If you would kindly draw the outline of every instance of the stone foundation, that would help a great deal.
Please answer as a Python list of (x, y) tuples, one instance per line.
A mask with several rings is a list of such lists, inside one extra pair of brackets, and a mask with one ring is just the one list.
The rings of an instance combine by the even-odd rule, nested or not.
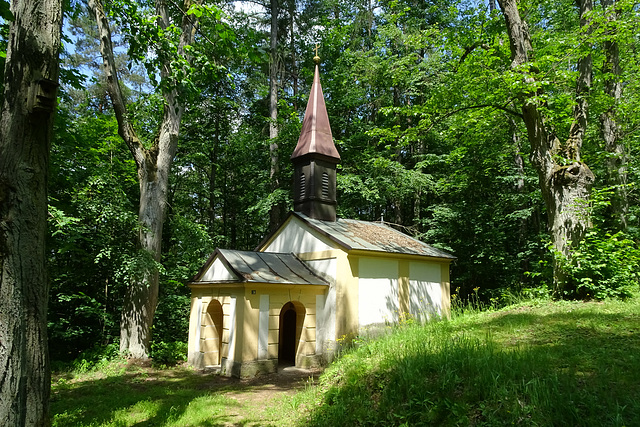
[(223, 358), (221, 366), (221, 374), (227, 376), (241, 378), (250, 378), (265, 374), (277, 372), (278, 359), (259, 360), (246, 362), (243, 363)]
[(192, 366), (196, 369), (203, 369), (205, 368), (204, 363), (203, 353), (198, 351), (199, 352), (195, 352), (189, 353), (187, 363), (191, 366)]
[(320, 355), (308, 355), (304, 356), (300, 355), (296, 359), (296, 367), (306, 369), (317, 368), (325, 365), (324, 358)]

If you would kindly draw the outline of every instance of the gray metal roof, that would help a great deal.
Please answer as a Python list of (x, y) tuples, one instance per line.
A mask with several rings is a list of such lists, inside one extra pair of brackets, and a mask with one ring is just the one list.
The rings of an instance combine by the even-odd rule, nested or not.
[(457, 258), (449, 253), (431, 246), (382, 223), (340, 218), (336, 222), (313, 219), (299, 212), (292, 213), (320, 232), (348, 250), (360, 250), (402, 254), (408, 254), (451, 259)]
[(218, 249), (216, 251), (222, 262), (238, 277), (240, 282), (260, 283), (308, 285), (328, 285), (328, 283), (313, 273), (305, 264), (292, 254), (272, 253)]

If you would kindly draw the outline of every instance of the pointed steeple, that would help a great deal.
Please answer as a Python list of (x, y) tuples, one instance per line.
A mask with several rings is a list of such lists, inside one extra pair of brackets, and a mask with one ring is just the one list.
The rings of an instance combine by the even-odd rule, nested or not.
[(292, 160), (312, 153), (321, 155), (340, 161), (340, 156), (334, 144), (322, 89), (319, 77), (319, 67), (316, 62), (314, 78), (310, 94), (303, 121), (301, 134), (296, 147), (291, 157)]
[(319, 58), (316, 53), (314, 60), (316, 62), (314, 78), (303, 122), (301, 134), (296, 147), (291, 157), (294, 167), (294, 211), (303, 213), (312, 218), (328, 221), (336, 221), (336, 165), (340, 161), (340, 157), (333, 141), (331, 130), (319, 76)]

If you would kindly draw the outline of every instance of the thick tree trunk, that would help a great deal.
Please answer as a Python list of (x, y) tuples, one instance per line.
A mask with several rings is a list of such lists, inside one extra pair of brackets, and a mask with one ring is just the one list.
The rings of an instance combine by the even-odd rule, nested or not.
[[(542, 194), (548, 210), (548, 225), (552, 243), (555, 251), (565, 257), (570, 257), (571, 247), (580, 241), (591, 224), (588, 209), (588, 201), (594, 177), (588, 166), (581, 161), (580, 156), (582, 142), (587, 125), (588, 111), (587, 94), (591, 84), (592, 62), (590, 54), (580, 59), (578, 65), (579, 75), (576, 87), (576, 103), (573, 114), (574, 118), (567, 141), (562, 142), (547, 127), (544, 116), (536, 98), (539, 92), (529, 92), (521, 95), (523, 117), (532, 149), (531, 160), (537, 171)], [(516, 0), (499, 0), (507, 28), (512, 56), (512, 68), (519, 69), (530, 60), (532, 47), (526, 23), (521, 19)], [(557, 262), (554, 266), (554, 293), (560, 297), (565, 289), (566, 282), (564, 272)], [(589, 31), (588, 13), (592, 8), (591, 0), (579, 0), (581, 26)], [(532, 69), (522, 71), (525, 82), (534, 84), (535, 78)], [(558, 157), (564, 159), (560, 165), (557, 161)]]
[[(121, 318), (120, 351), (134, 358), (147, 358), (150, 349), (151, 329), (158, 299), (159, 277), (156, 263), (161, 261), (161, 246), (163, 227), (167, 210), (168, 182), (170, 170), (177, 148), (179, 129), (184, 109), (183, 103), (179, 98), (177, 89), (168, 88), (163, 91), (164, 105), (164, 113), (156, 140), (150, 149), (144, 148), (127, 117), (126, 104), (119, 85), (111, 40), (111, 32), (101, 2), (97, 0), (89, 0), (89, 6), (95, 13), (98, 26), (104, 68), (107, 75), (108, 90), (118, 123), (118, 132), (128, 146), (136, 162), (140, 189), (139, 218), (139, 247), (147, 257), (140, 270), (133, 278), (126, 293)], [(194, 17), (184, 16), (181, 28), (182, 32), (177, 54), (185, 56), (184, 47), (192, 42), (197, 22)], [(166, 29), (170, 24), (166, 4), (160, 0), (156, 5), (159, 26)], [(159, 72), (164, 81), (170, 80), (172, 71), (169, 57)], [(186, 0), (183, 9), (188, 10), (191, 2)]]
[(45, 267), (45, 241), (47, 225), (47, 182), (50, 144), (55, 106), (62, 18), (61, 1), (22, 0), (11, 2), (11, 10), (15, 18), (10, 25), (4, 80), (3, 104), (0, 119), (0, 399), (0, 426), (49, 426), (48, 410), (49, 406), (50, 380), (46, 327), (47, 323), (48, 283)]
[[(612, 212), (618, 227), (622, 230), (626, 230), (627, 226), (628, 207), (627, 187), (627, 161), (626, 150), (619, 137), (619, 128), (616, 121), (616, 108), (622, 96), (621, 70), (619, 54), (619, 48), (616, 38), (615, 29), (609, 29), (607, 33), (609, 37), (604, 42), (604, 49), (605, 57), (603, 68), (605, 91), (610, 100), (610, 106), (600, 117), (602, 134), (608, 156), (606, 160), (607, 184), (616, 188), (611, 204)], [(615, 0), (603, 0), (602, 3), (608, 23), (612, 25), (618, 18), (618, 13), (615, 8)]]
[[(269, 133), (270, 143), (269, 147), (270, 155), (270, 178), (272, 191), (279, 188), (278, 146), (276, 139), (278, 136), (277, 117), (278, 113), (277, 104), (278, 100), (277, 83), (277, 72), (278, 68), (277, 55), (278, 19), (279, 9), (278, 0), (271, 0), (271, 22), (270, 45), (270, 87), (269, 92), (270, 96), (269, 109), (270, 114), (269, 129)], [(270, 211), (270, 222), (269, 227), (272, 232), (279, 226), (281, 214), (280, 203), (278, 202), (272, 205)]]

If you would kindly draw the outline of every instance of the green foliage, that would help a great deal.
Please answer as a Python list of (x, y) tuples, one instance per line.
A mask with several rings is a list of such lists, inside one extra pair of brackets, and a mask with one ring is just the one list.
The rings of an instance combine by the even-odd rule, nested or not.
[[(154, 87), (164, 92), (177, 89), (180, 96), (187, 100), (197, 94), (196, 82), (202, 74), (218, 80), (226, 69), (208, 55), (209, 43), (220, 52), (230, 51), (236, 36), (225, 20), (223, 11), (216, 4), (192, 5), (186, 12), (177, 7), (168, 9), (177, 16), (168, 21), (165, 29), (159, 23), (151, 4), (128, 0), (117, 0), (109, 4), (111, 16), (115, 19), (116, 24), (122, 31), (122, 36), (128, 47), (127, 54), (131, 61), (129, 68), (135, 63), (143, 65), (147, 72), (147, 77)], [(204, 29), (200, 34), (206, 33), (206, 43), (194, 43), (193, 45), (181, 46), (181, 32), (180, 23), (185, 19), (194, 19), (197, 18)], [(178, 51), (184, 49), (184, 53)]]
[(566, 273), (568, 285), (566, 292), (568, 297), (603, 299), (611, 297), (624, 299), (629, 297), (637, 290), (640, 283), (640, 250), (637, 244), (622, 232), (611, 234), (594, 229), (588, 232), (583, 240), (572, 251), (570, 259), (557, 254), (556, 258)]
[(71, 362), (70, 367), (73, 372), (78, 373), (85, 373), (100, 370), (111, 363), (116, 360), (123, 360), (119, 352), (119, 343), (113, 343), (106, 345), (93, 347), (82, 352)]
[(573, 247), (569, 257), (554, 252), (555, 260), (566, 275), (564, 290), (566, 298), (594, 299), (617, 298), (624, 299), (629, 297), (637, 290), (640, 283), (640, 249), (637, 238), (628, 232), (616, 231), (609, 226), (608, 213), (612, 198), (616, 197), (615, 188), (593, 189), (591, 197), (589, 210), (594, 222), (592, 228), (586, 232), (584, 238)]
[[(174, 25), (158, 29), (152, 1), (120, 0), (106, 3), (113, 18), (118, 69), (125, 94), (131, 99), (127, 114), (147, 147), (154, 141), (163, 108), (160, 91), (177, 88), (188, 97), (169, 184), (167, 220), (162, 240), (162, 267), (136, 249), (138, 186), (134, 162), (119, 138), (115, 118), (105, 113), (110, 102), (104, 91), (92, 19), (77, 8), (67, 43), (74, 43), (64, 78), (52, 152), (49, 206), (51, 299), (49, 319), (52, 358), (71, 360), (84, 349), (116, 340), (123, 290), (141, 268), (158, 267), (161, 272), (159, 303), (152, 338), (164, 343), (186, 340), (190, 290), (184, 285), (215, 247), (253, 249), (266, 234), (270, 206), (282, 205), (284, 214), (291, 206), (291, 153), (297, 140), (313, 72), (313, 44), (320, 42), (321, 78), (334, 138), (342, 159), (338, 171), (338, 214), (342, 217), (387, 221), (434, 246), (453, 252), (459, 259), (452, 265), (451, 278), (456, 297), (468, 304), (501, 306), (531, 295), (544, 299), (548, 294), (553, 256), (547, 249), (547, 216), (536, 173), (529, 160), (530, 146), (519, 118), (521, 93), (543, 89), (533, 100), (561, 139), (566, 137), (573, 118), (576, 59), (588, 51), (594, 58), (594, 81), (589, 97), (592, 118), (583, 145), (583, 158), (597, 177), (595, 189), (603, 188), (607, 161), (615, 155), (604, 150), (597, 117), (613, 108), (625, 150), (627, 182), (640, 181), (638, 45), (638, 13), (632, 1), (617, 1), (618, 20), (607, 20), (602, 7), (594, 8), (592, 34), (587, 42), (579, 31), (575, 5), (568, 1), (523, 2), (520, 6), (529, 26), (536, 55), (530, 66), (536, 82), (528, 83), (510, 69), (511, 58), (503, 16), (482, 3), (408, 1), (283, 3), (278, 22), (278, 174), (271, 179), (268, 132), (269, 14), (242, 12), (227, 5), (195, 5), (183, 12), (173, 3), (168, 5)], [(608, 204), (595, 212), (595, 229), (565, 264), (573, 279), (572, 297), (595, 298), (626, 295), (634, 287), (640, 212), (637, 186), (628, 187), (629, 207), (627, 235), (618, 234)], [(624, 86), (622, 100), (616, 104), (603, 90), (603, 43), (613, 40), (619, 41)], [(193, 62), (189, 66), (177, 52), (182, 14), (200, 21), (193, 46), (185, 47)], [(157, 66), (164, 58), (171, 57), (171, 72), (161, 81)], [(83, 85), (78, 72), (97, 71)], [(2, 26), (0, 52), (6, 40), (6, 25)]]
[(111, 117), (93, 116), (91, 108), (85, 108), (84, 116), (79, 116), (64, 102), (58, 110), (55, 126), (56, 132), (52, 147), (52, 157), (49, 184), (49, 219), (50, 237), (48, 241), (49, 267), (51, 279), (49, 314), (50, 353), (53, 360), (72, 361), (81, 351), (113, 342), (119, 335), (118, 328), (122, 296), (128, 280), (133, 272), (130, 268), (141, 256), (135, 248), (134, 241), (138, 226), (133, 209), (137, 188), (134, 163), (128, 160), (128, 152), (115, 133), (115, 120)]
[(183, 341), (176, 341), (170, 342), (158, 341), (157, 339), (152, 342), (150, 357), (152, 358), (154, 365), (161, 366), (173, 366), (181, 362), (186, 361), (187, 355), (187, 343)]

